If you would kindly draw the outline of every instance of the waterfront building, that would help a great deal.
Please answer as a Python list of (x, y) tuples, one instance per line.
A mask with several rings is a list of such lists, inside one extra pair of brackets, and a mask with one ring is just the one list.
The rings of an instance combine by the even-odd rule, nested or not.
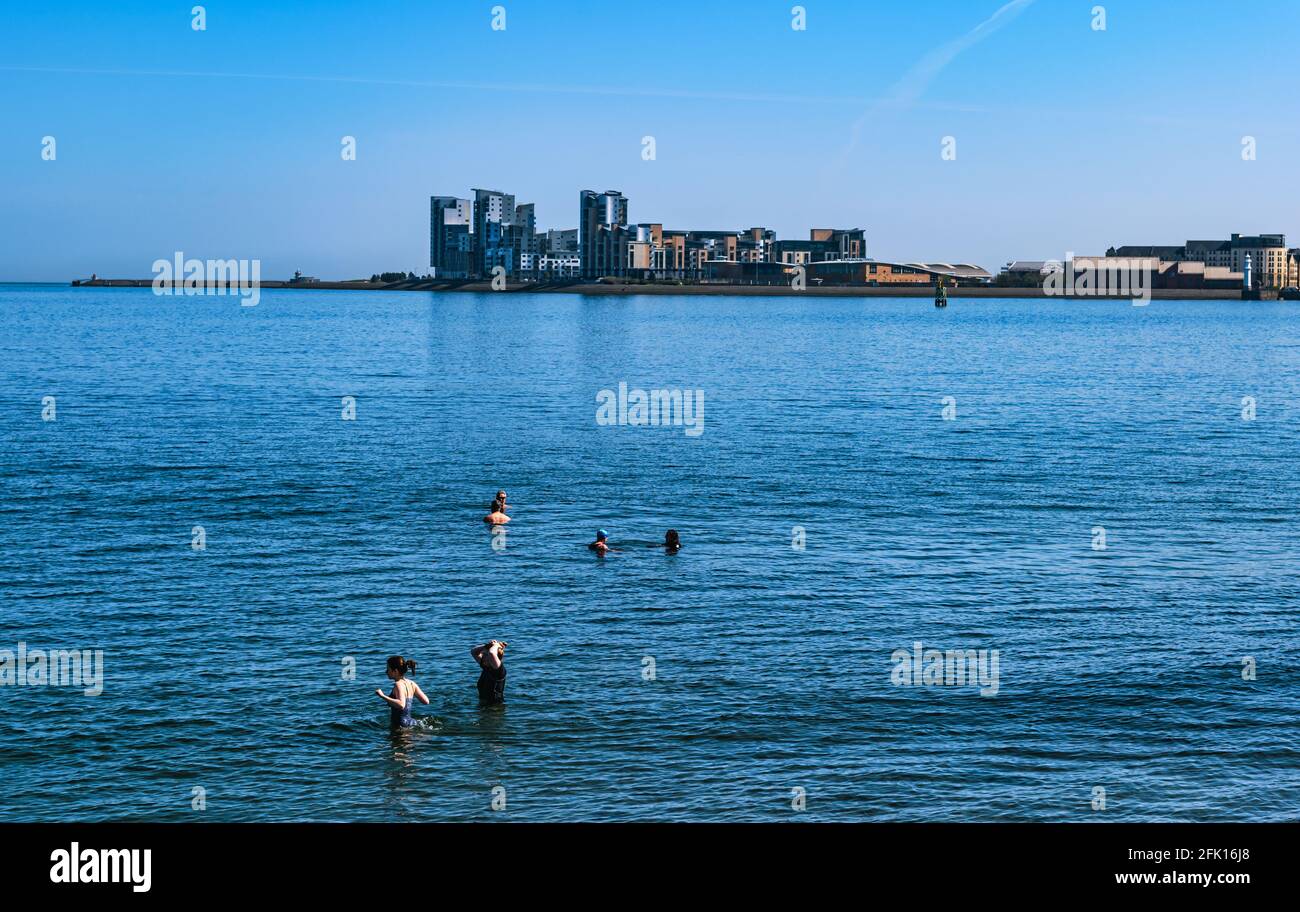
[(686, 276), (688, 267), (687, 242), (689, 232), (677, 230), (661, 230), (662, 261), (668, 274), (675, 277), (682, 278)]
[(698, 280), (704, 282), (715, 282), (729, 284), (791, 286), (796, 267), (781, 263), (740, 260), (713, 260), (703, 262)]
[(864, 259), (866, 254), (865, 229), (815, 229), (810, 230), (809, 241), (791, 240), (772, 240), (769, 255), (773, 261), (796, 265), (806, 265), (811, 263), (847, 259)]
[(772, 255), (776, 239), (775, 231), (759, 227), (752, 227), (740, 233), (736, 246), (736, 250), (738, 261), (748, 263), (765, 263), (774, 261)]
[(686, 242), (688, 254), (688, 266), (697, 269), (709, 261), (719, 261), (738, 262), (737, 254), (740, 236), (740, 231), (701, 230), (692, 230), (687, 233)]
[(663, 245), (663, 229), (660, 223), (641, 223), (630, 228), (626, 249), (626, 267), (629, 273), (647, 275), (665, 271), (666, 251)]
[(561, 230), (551, 229), (545, 232), (542, 253), (579, 252), (579, 230), (575, 228)]
[(470, 276), (473, 265), (472, 205), (470, 200), (447, 196), (432, 196), (431, 200), (430, 217), (430, 265), (432, 273), (436, 278), (464, 279)]
[(630, 238), (628, 228), (628, 199), (616, 189), (600, 193), (584, 189), (580, 194), (579, 227), (579, 242), (582, 278), (597, 279), (606, 276), (623, 276), (626, 272), (626, 245)]
[(538, 231), (533, 204), (517, 204), (513, 194), (475, 187), (472, 200), (449, 197), (431, 197), (430, 261), (436, 278), (488, 278), (498, 266), (511, 276), (558, 273), (568, 278), (576, 254), (579, 277), (589, 280), (630, 276), (646, 279), (694, 280), (702, 277), (709, 262), (799, 265), (831, 260), (860, 259), (866, 254), (863, 229), (813, 229), (807, 241), (778, 241), (775, 231), (759, 226), (741, 230), (666, 230), (661, 223), (629, 224), (629, 200), (618, 190), (580, 192), (578, 228)]
[(1233, 233), (1228, 240), (1188, 240), (1181, 247), (1165, 246), (1123, 246), (1109, 249), (1106, 255), (1118, 257), (1153, 257), (1163, 262), (1199, 262), (1208, 267), (1226, 269), (1232, 272), (1244, 272), (1247, 257), (1251, 259), (1254, 286), (1264, 288), (1280, 288), (1287, 284), (1291, 269), (1291, 253), (1286, 246), (1285, 234), (1244, 235)]
[(473, 271), (477, 277), (489, 277), (496, 266), (503, 266), (509, 275), (515, 262), (515, 251), (509, 242), (516, 204), (514, 196), (497, 191), (475, 188), (474, 195), (473, 225), (475, 238), (473, 257)]
[(806, 266), (808, 282), (823, 285), (932, 285), (941, 277), (950, 285), (984, 285), (992, 281), (992, 275), (982, 268), (971, 264), (927, 263), (895, 263), (862, 258), (842, 258), (815, 261)]
[(969, 264), (927, 263), (895, 263), (862, 258), (816, 260), (805, 264), (793, 264), (785, 262), (756, 262), (740, 260), (710, 260), (702, 263), (701, 281), (743, 284), (790, 284), (802, 265), (807, 286), (848, 286), (933, 285), (942, 276), (949, 285), (986, 285), (992, 280), (992, 275), (980, 267)]
[(1199, 262), (1208, 266), (1219, 267), (1232, 267), (1231, 242), (1224, 240), (1188, 240), (1182, 251), (1174, 255), (1160, 258), (1164, 260), (1176, 262)]
[(1247, 236), (1232, 234), (1229, 251), (1230, 262), (1222, 263), (1234, 271), (1244, 269), (1245, 257), (1250, 256), (1257, 288), (1280, 288), (1286, 285), (1288, 266), (1288, 252), (1284, 235), (1278, 234)]
[(817, 249), (813, 242), (789, 239), (775, 242), (773, 253), (773, 261), (789, 265), (805, 265), (814, 261), (817, 257)]
[[(1156, 289), (1204, 290), (1209, 289), (1234, 289), (1242, 287), (1244, 279), (1242, 271), (1235, 271), (1226, 266), (1210, 265), (1198, 260), (1184, 259), (1169, 261), (1149, 254), (1156, 251), (1170, 254), (1169, 248), (1134, 247), (1118, 248), (1125, 252), (1123, 256), (1110, 251), (1106, 256), (1075, 256), (1068, 264), (1076, 281), (1080, 273), (1086, 270), (1094, 276), (1118, 276), (1122, 273), (1137, 270), (1146, 272), (1148, 287)], [(1052, 264), (1059, 270), (1065, 268), (1061, 263)], [(1149, 255), (1132, 255), (1134, 251)], [(998, 284), (1012, 284), (1001, 280)]]
[(1202, 262), (1208, 266), (1221, 267), (1240, 272), (1245, 272), (1246, 258), (1250, 259), (1254, 282), (1258, 287), (1279, 288), (1286, 284), (1289, 254), (1286, 248), (1285, 236), (1280, 234), (1245, 236), (1233, 233), (1228, 241), (1188, 241), (1186, 247), (1186, 259)]
[(822, 255), (819, 259), (823, 261), (864, 258), (866, 252), (865, 233), (863, 229), (811, 229), (810, 239), (816, 244), (822, 245)]
[[(1107, 252), (1105, 256), (1110, 257), (1147, 259), (1152, 258), (1163, 262), (1195, 261), (1186, 244), (1181, 246), (1126, 245), (1117, 248), (1112, 246)], [(1204, 244), (1209, 242), (1188, 242), (1188, 244)]]
[(539, 272), (543, 278), (552, 279), (576, 279), (581, 277), (581, 258), (578, 252), (555, 251), (541, 256), (539, 260)]
[(665, 276), (685, 280), (701, 279), (706, 263), (712, 260), (727, 262), (736, 262), (741, 232), (736, 231), (694, 230), (673, 230), (659, 229), (659, 249), (655, 254), (655, 261)]
[[(629, 228), (625, 265), (628, 270), (643, 277), (688, 280), (716, 278), (726, 272), (717, 266), (722, 263), (799, 265), (827, 259), (840, 259), (848, 253), (859, 254), (866, 247), (862, 230), (815, 229), (809, 241), (777, 241), (775, 230), (755, 226), (744, 230), (664, 229), (660, 223), (644, 223)], [(785, 274), (780, 271), (751, 270), (745, 274), (746, 280), (758, 275)]]
[(497, 266), (502, 266), (508, 276), (522, 271), (523, 255), (536, 254), (540, 251), (536, 235), (534, 204), (516, 204), (514, 195), (498, 191), (475, 188), (474, 192), (473, 227), (474, 237), (472, 261), (474, 274), (481, 278), (489, 277)]
[(580, 276), (581, 263), (579, 253), (558, 251), (537, 253), (529, 252), (521, 254), (519, 271), (528, 278), (542, 281), (575, 278)]
[(516, 269), (522, 256), (526, 254), (537, 255), (541, 253), (541, 246), (536, 230), (535, 204), (530, 203), (517, 205), (511, 229), (511, 238), (516, 251)]
[(1242, 287), (1244, 283), (1243, 272), (1235, 271), (1226, 266), (1213, 266), (1197, 261), (1180, 261), (1172, 263), (1160, 263), (1153, 287), (1177, 289), (1230, 289)]
[(1042, 286), (1051, 272), (1062, 270), (1063, 266), (1059, 261), (1033, 261), (1017, 260), (1005, 264), (995, 281), (997, 285), (1005, 287), (1031, 287)]

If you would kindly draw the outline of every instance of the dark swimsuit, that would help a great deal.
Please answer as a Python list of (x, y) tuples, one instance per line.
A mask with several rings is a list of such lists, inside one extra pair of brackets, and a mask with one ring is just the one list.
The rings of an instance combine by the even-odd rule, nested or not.
[(411, 714), (413, 703), (413, 694), (407, 696), (404, 706), (400, 709), (390, 706), (390, 722), (393, 727), (410, 727), (414, 725), (414, 721)]
[(494, 670), (482, 665), (482, 671), (477, 683), (477, 687), (481, 704), (487, 705), (504, 703), (504, 687), (506, 676), (506, 669), (503, 663), (500, 667)]

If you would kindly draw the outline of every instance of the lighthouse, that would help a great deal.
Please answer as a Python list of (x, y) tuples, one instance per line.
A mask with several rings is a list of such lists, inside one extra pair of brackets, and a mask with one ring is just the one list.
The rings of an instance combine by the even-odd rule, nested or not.
[(1243, 272), (1243, 290), (1248, 291), (1252, 288), (1251, 274), (1252, 268), (1251, 258), (1250, 254), (1246, 254)]

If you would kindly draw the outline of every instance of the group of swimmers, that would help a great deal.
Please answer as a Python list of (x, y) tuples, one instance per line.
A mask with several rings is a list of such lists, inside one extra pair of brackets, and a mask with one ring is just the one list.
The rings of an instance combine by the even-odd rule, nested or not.
[[(499, 490), (491, 504), (490, 512), (482, 519), (486, 523), (493, 526), (503, 525), (511, 521), (507, 513), (507, 493), (503, 490)], [(595, 552), (598, 556), (603, 557), (608, 553), (620, 551), (608, 542), (608, 534), (603, 528), (597, 531), (595, 540), (588, 545), (588, 550)], [(663, 548), (667, 554), (676, 554), (682, 547), (679, 534), (676, 530), (670, 529), (665, 533), (664, 543), (649, 545), (654, 548)]]
[[(380, 687), (375, 693), (389, 705), (391, 724), (395, 727), (407, 728), (414, 724), (411, 710), (415, 699), (426, 705), (431, 702), (417, 684), (407, 676), (415, 673), (416, 661), (400, 656), (390, 656), (387, 661), (387, 677), (394, 682), (391, 693), (385, 694)], [(471, 648), (470, 653), (481, 669), (477, 685), (481, 706), (503, 704), (506, 673), (504, 662), (505, 642), (494, 639), (483, 645)], [(484, 517), (484, 522), (495, 527), (509, 522), (507, 496), (505, 490), (499, 490), (492, 502), (489, 514)], [(602, 558), (607, 554), (621, 550), (610, 546), (607, 531), (601, 528), (587, 548)], [(654, 548), (663, 548), (667, 554), (676, 554), (682, 547), (679, 532), (669, 528), (662, 543), (648, 546)]]
[[(390, 724), (396, 728), (407, 728), (415, 724), (411, 711), (416, 698), (424, 705), (429, 705), (430, 700), (415, 681), (409, 678), (416, 670), (416, 661), (397, 655), (388, 657), (386, 675), (394, 682), (391, 693), (385, 694), (382, 688), (377, 688), (376, 694), (390, 706)], [(483, 645), (472, 647), (469, 651), (481, 669), (477, 686), (481, 706), (503, 704), (506, 673), (504, 654), (507, 646), (506, 642), (494, 639)]]
[[(596, 532), (596, 539), (587, 546), (589, 550), (595, 552), (598, 556), (603, 557), (609, 553), (623, 550), (612, 546), (608, 543), (608, 534), (603, 528)], [(682, 547), (679, 534), (676, 530), (670, 529), (665, 534), (665, 538), (662, 543), (648, 545), (652, 548), (663, 548), (667, 554), (676, 554)]]

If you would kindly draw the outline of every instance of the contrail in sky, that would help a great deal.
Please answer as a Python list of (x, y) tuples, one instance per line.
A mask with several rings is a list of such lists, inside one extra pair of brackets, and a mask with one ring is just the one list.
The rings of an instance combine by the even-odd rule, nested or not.
[(864, 112), (853, 125), (849, 143), (841, 155), (841, 163), (858, 144), (862, 131), (875, 114), (883, 110), (901, 110), (913, 106), (937, 76), (962, 52), (983, 40), (1007, 24), (1035, 2), (1035, 0), (1010, 0), (985, 20), (965, 34), (927, 53), (896, 82), (887, 95)]
[[(590, 86), (432, 81), (360, 76), (335, 76), (285, 73), (251, 73), (208, 71), (105, 69), (0, 65), (0, 72), (99, 76), (283, 81), (328, 84), (348, 84), (425, 89), (582, 95), (660, 98), (770, 104), (851, 104), (878, 103), (882, 101), (855, 97), (827, 97), (757, 93), (707, 91), (658, 87), (649, 88), (606, 86)], [(948, 106), (944, 109), (970, 110), (970, 106)]]
[(928, 53), (895, 84), (884, 103), (888, 106), (905, 107), (915, 102), (939, 73), (963, 51), (983, 40), (1011, 21), (1036, 1), (1034, 0), (1011, 0), (998, 9), (993, 15), (962, 36)]

